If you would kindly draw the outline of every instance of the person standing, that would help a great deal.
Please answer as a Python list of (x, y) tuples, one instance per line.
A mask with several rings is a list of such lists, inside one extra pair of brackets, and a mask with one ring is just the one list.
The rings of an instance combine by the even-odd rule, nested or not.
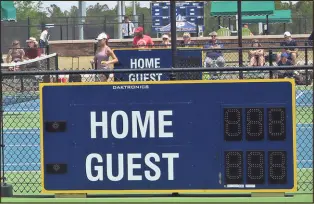
[[(95, 69), (106, 69), (104, 70), (113, 69), (110, 66), (118, 62), (118, 60), (116, 56), (109, 46), (108, 45), (108, 35), (105, 33), (100, 33), (96, 39), (98, 42), (98, 49), (94, 58), (94, 59), (90, 62), (96, 66)], [(107, 82), (115, 80), (114, 79), (114, 74), (109, 74), (105, 73), (107, 74), (100, 74), (100, 81), (107, 81)]]
[(46, 49), (44, 48), (46, 48), (48, 44), (49, 36), (48, 28), (46, 27), (44, 27), (40, 36), (39, 44), (41, 49), (41, 53), (44, 54), (46, 54)]
[(134, 34), (134, 28), (135, 28), (133, 23), (130, 20), (128, 16), (125, 16), (124, 19), (124, 23), (122, 25), (122, 30), (123, 38), (127, 39), (129, 38), (133, 38)]
[(154, 45), (154, 42), (153, 42), (151, 37), (147, 35), (144, 35), (143, 32), (143, 27), (138, 27), (137, 29), (136, 27), (134, 34), (135, 32), (135, 36), (133, 40), (133, 46), (141, 48), (146, 47), (150, 47)]

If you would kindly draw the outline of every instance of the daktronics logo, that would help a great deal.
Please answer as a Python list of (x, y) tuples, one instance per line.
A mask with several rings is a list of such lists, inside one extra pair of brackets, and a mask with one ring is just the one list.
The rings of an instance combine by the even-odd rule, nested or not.
[(149, 85), (122, 85), (120, 86), (113, 86), (113, 89), (116, 90), (116, 89), (121, 90), (136, 89), (149, 89)]

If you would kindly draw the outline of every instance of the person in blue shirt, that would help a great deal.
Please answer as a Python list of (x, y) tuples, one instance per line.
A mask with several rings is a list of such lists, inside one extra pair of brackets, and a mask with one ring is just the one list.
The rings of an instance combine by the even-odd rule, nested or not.
[[(287, 53), (283, 53), (282, 52), (281, 57), (280, 61), (276, 64), (279, 66), (293, 66), (293, 65), (292, 61), (288, 59), (289, 55)], [(292, 70), (287, 70), (285, 71), (279, 71), (279, 78), (293, 78), (294, 74), (294, 71)]]
[(213, 67), (215, 64), (214, 60), (215, 62), (216, 60), (216, 65), (219, 67), (224, 67), (225, 65), (225, 59), (224, 61), (222, 50), (214, 50), (216, 49), (223, 48), (223, 44), (218, 40), (217, 39), (217, 34), (215, 31), (208, 34), (211, 36), (211, 40), (206, 44), (204, 46), (205, 49), (212, 49), (207, 51), (205, 61), (205, 67)]

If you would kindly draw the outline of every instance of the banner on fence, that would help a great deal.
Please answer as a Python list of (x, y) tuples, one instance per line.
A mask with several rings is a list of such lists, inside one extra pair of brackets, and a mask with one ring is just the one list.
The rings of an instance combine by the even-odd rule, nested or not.
[(43, 192), (60, 193), (135, 193), (186, 192), (284, 192), (296, 190), (296, 138), (294, 81), (289, 79), (280, 80), (244, 80), (153, 82), (113, 83), (40, 84), (41, 114), (41, 164)]
[[(171, 49), (156, 48), (148, 49), (130, 49), (115, 49), (114, 52), (117, 57), (119, 61), (114, 67), (114, 69), (155, 69), (172, 68), (172, 53)], [(202, 67), (202, 50), (193, 50), (192, 51), (190, 47), (189, 50), (178, 50), (177, 52), (178, 64), (177, 62), (178, 67), (186, 67), (184, 68), (193, 67)], [(141, 73), (119, 74), (115, 74), (116, 80), (121, 81), (161, 81), (170, 79), (169, 73), (163, 73), (161, 69), (161, 73)], [(197, 74), (200, 76), (194, 79), (201, 79), (201, 74)]]

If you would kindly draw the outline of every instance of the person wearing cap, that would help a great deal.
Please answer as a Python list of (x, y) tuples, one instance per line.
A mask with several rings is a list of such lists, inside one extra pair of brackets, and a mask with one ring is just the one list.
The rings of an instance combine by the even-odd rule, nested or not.
[(283, 47), (282, 52), (277, 54), (277, 63), (279, 62), (282, 53), (287, 53), (288, 55), (288, 59), (291, 60), (293, 65), (297, 64), (296, 63), (297, 54), (298, 50), (297, 48), (289, 48), (287, 47), (293, 46), (297, 46), (296, 40), (292, 39), (291, 33), (287, 31), (284, 34), (285, 41), (281, 43), (280, 44), (281, 47)]
[(208, 34), (211, 36), (211, 40), (209, 40), (209, 42), (204, 45), (205, 50), (206, 49), (211, 49), (207, 51), (205, 61), (206, 67), (212, 67), (214, 64), (213, 60), (216, 60), (216, 63), (218, 67), (224, 67), (225, 65), (225, 61), (223, 57), (223, 54), (221, 50), (217, 50), (220, 48), (223, 48), (223, 44), (218, 40), (217, 39), (217, 34), (215, 31)]
[(184, 33), (183, 34), (183, 41), (181, 42), (181, 46), (184, 47), (190, 47), (191, 43), (192, 45), (191, 37), (190, 33), (186, 32)]
[(168, 48), (171, 47), (171, 44), (169, 40), (169, 36), (167, 34), (163, 34), (165, 35), (162, 35), (162, 41), (161, 45), (164, 47)]
[(147, 35), (144, 35), (143, 32), (143, 27), (137, 27), (134, 32), (135, 32), (135, 36), (133, 40), (133, 46), (141, 48), (146, 47), (153, 46), (154, 44), (154, 42), (153, 42), (151, 37)]
[[(108, 40), (109, 38), (107, 34), (105, 33), (100, 33), (96, 39), (98, 43), (98, 48), (95, 55), (93, 60), (91, 60), (92, 65), (95, 65), (95, 69), (104, 69), (106, 70), (113, 69), (113, 67), (112, 65), (118, 62), (118, 59), (114, 53), (108, 45)], [(100, 81), (113, 81), (114, 79), (114, 75), (105, 73), (106, 74), (100, 74)], [(110, 59), (111, 57), (111, 61)]]
[(123, 38), (127, 39), (128, 38), (132, 38), (134, 34), (134, 28), (135, 28), (133, 23), (130, 21), (128, 16), (124, 16), (124, 23), (122, 25), (122, 30)]
[(49, 38), (48, 27), (44, 27), (41, 33), (39, 41), (39, 45), (41, 49), (41, 53), (44, 54), (45, 54), (46, 51), (45, 50), (46, 46), (47, 48)]
[[(289, 55), (285, 52), (281, 54), (281, 57), (278, 63), (276, 64), (279, 66), (293, 66), (293, 63), (288, 59)], [(293, 70), (291, 70), (286, 71), (279, 71), (279, 78), (283, 78), (288, 77), (290, 78), (294, 76), (293, 75), (294, 71)]]
[(27, 47), (25, 50), (25, 58), (26, 60), (30, 59), (34, 59), (41, 56), (41, 52), (39, 48), (38, 47), (38, 43), (34, 37), (30, 37), (27, 41), (26, 39)]

